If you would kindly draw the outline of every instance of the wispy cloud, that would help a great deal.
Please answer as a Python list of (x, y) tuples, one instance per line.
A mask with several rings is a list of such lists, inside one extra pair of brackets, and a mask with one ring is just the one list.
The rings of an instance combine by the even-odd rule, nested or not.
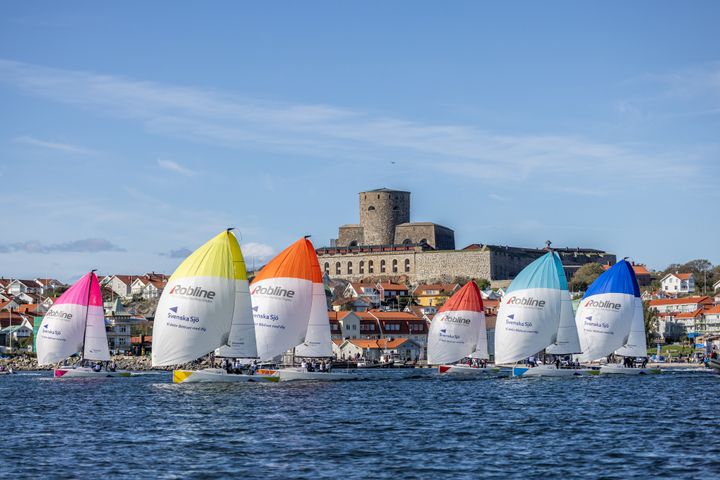
[(167, 170), (187, 176), (193, 176), (197, 173), (192, 170), (182, 166), (176, 162), (169, 160), (165, 160), (159, 159), (157, 162), (160, 167)]
[(174, 250), (169, 250), (171, 251), (164, 253), (162, 253), (159, 255), (171, 258), (185, 258), (191, 254), (192, 252), (190, 249), (186, 248), (181, 248)]
[(257, 261), (263, 261), (268, 259), (274, 255), (275, 253), (274, 249), (269, 245), (263, 243), (253, 242), (250, 242), (242, 244), (242, 251), (245, 258), (246, 263), (254, 258)]
[(487, 195), (490, 199), (498, 201), (507, 201), (507, 198), (503, 196), (493, 193), (491, 193)]
[(67, 153), (80, 154), (86, 155), (94, 153), (94, 151), (86, 148), (74, 145), (63, 143), (48, 141), (29, 136), (22, 136), (14, 138), (14, 142), (18, 143), (60, 151)]
[(125, 250), (113, 244), (108, 240), (100, 238), (91, 238), (55, 244), (45, 244), (35, 241), (20, 242), (0, 245), (0, 253), (11, 253), (15, 252), (36, 253), (46, 254), (51, 253), (87, 253), (110, 252), (120, 252)]
[[(567, 183), (599, 171), (622, 172), (622, 177), (616, 182), (641, 180), (651, 168), (655, 180), (696, 177), (701, 169), (689, 162), (679, 164), (671, 151), (636, 150), (633, 146), (594, 141), (576, 136), (543, 134), (501, 135), (475, 125), (429, 124), (324, 105), (310, 105), (261, 101), (229, 93), (128, 79), (124, 77), (57, 69), (0, 59), (0, 81), (33, 94), (100, 112), (138, 120), (151, 132), (238, 149), (255, 149), (348, 158), (375, 158), (391, 156), (412, 158), (414, 164), (446, 174), (487, 181), (527, 182), (537, 176), (552, 176)], [(193, 171), (170, 160), (158, 160), (158, 166), (185, 175), (192, 175)]]

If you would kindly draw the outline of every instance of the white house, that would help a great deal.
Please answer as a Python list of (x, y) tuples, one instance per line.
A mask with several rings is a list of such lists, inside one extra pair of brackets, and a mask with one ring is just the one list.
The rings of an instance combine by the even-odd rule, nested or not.
[(711, 298), (707, 296), (693, 296), (691, 297), (685, 297), (674, 299), (660, 299), (650, 300), (649, 305), (649, 309), (657, 311), (659, 313), (666, 313), (670, 312), (685, 313), (691, 312), (711, 306), (713, 302)]
[(20, 304), (18, 304), (14, 299), (10, 299), (6, 301), (4, 301), (0, 300), (0, 311), (4, 310), (9, 311), (17, 310), (18, 309)]
[(664, 292), (682, 294), (693, 293), (695, 290), (695, 280), (692, 273), (680, 273), (676, 272), (674, 273), (670, 273), (661, 279), (661, 288)]
[(11, 281), (6, 290), (10, 295), (17, 295), (21, 293), (35, 294), (42, 293), (42, 289), (41, 285), (34, 280), (20, 280), (19, 279)]
[(110, 278), (105, 280), (105, 285), (113, 291), (117, 295), (122, 298), (132, 298), (132, 283), (140, 276), (128, 275), (112, 275)]
[(713, 284), (713, 291), (716, 292), (720, 291), (720, 280)]
[(371, 303), (373, 307), (377, 308), (380, 304), (381, 300), (380, 295), (375, 285), (371, 284), (353, 283), (349, 283), (343, 293), (343, 298), (351, 298), (366, 297)]
[(720, 305), (716, 305), (716, 306), (704, 311), (703, 329), (703, 333), (713, 335), (720, 335)]
[(153, 298), (159, 298), (167, 283), (167, 281), (155, 280), (149, 280), (143, 289), (141, 293), (142, 297), (146, 299)]
[(395, 339), (355, 339), (345, 340), (334, 348), (337, 357), (341, 359), (362, 359), (368, 361), (378, 361), (383, 357), (396, 359), (402, 361), (414, 361), (419, 359), (423, 348), (413, 340), (405, 338), (397, 338)]

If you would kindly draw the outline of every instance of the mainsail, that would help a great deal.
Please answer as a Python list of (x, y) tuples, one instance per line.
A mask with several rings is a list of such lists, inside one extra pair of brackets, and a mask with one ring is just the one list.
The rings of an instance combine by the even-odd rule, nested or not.
[(312, 303), (314, 279), (318, 280), (314, 266), (317, 262), (317, 257), (312, 244), (306, 237), (288, 247), (267, 264), (256, 276), (251, 286), (251, 294), (256, 335), (258, 356), (262, 360), (268, 360), (304, 342), (308, 328)]
[(576, 313), (576, 321), (581, 347), (583, 353), (578, 357), (580, 361), (593, 361), (609, 355), (627, 343), (636, 306), (635, 298), (639, 296), (639, 288), (631, 266), (626, 260), (622, 260), (602, 274), (591, 284), (586, 292)]
[(548, 252), (523, 269), (512, 282), (501, 302), (497, 317), (495, 336), (495, 364), (514, 363), (544, 349), (556, 341), (561, 314), (562, 293), (560, 280), (555, 257), (552, 252)]
[(231, 326), (228, 343), (216, 349), (215, 354), (220, 357), (251, 358), (257, 357), (255, 331), (249, 287), (244, 259), (239, 245), (234, 237), (229, 241), (235, 276), (235, 301)]
[(86, 274), (57, 299), (50, 310), (44, 316), (41, 327), (37, 335), (36, 345), (38, 364), (42, 366), (52, 364), (69, 357), (82, 350), (84, 358), (89, 360), (106, 361), (110, 360), (110, 356), (104, 322), (104, 316), (101, 292), (98, 280), (94, 272)]
[(221, 233), (203, 245), (183, 261), (170, 278), (167, 285), (164, 289), (156, 310), (153, 332), (152, 361), (153, 366), (163, 366), (179, 364), (194, 360), (213, 351), (222, 345), (227, 344), (234, 315), (236, 281), (246, 279), (244, 271), (236, 272), (234, 266), (233, 250), (239, 250), (235, 236), (228, 230)]
[(564, 355), (581, 353), (581, 349), (575, 321), (575, 316), (564, 270), (559, 254), (555, 253), (555, 263), (557, 268), (562, 292), (561, 298), (560, 321), (555, 342), (545, 349), (546, 353), (556, 355)]
[(468, 356), (487, 359), (488, 355), (486, 324), (483, 305), (480, 292), (475, 282), (470, 281), (453, 295), (440, 309), (433, 319), (428, 336), (428, 343), (427, 350), (428, 364), (440, 364), (454, 362)]

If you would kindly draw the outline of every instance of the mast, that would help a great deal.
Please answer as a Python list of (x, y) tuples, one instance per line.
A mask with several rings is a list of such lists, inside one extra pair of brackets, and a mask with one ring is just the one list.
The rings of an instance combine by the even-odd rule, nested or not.
[(87, 331), (87, 324), (89, 309), (90, 295), (92, 284), (92, 279), (96, 270), (96, 269), (91, 270), (88, 285), (87, 298), (86, 303), (85, 322), (83, 334), (83, 338), (81, 354), (80, 360), (81, 364), (84, 359), (84, 353)]

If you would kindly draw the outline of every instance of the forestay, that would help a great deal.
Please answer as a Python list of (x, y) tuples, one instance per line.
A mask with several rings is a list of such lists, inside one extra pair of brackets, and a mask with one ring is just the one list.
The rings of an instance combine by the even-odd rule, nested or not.
[(583, 353), (578, 357), (580, 361), (593, 361), (607, 356), (627, 343), (635, 310), (635, 298), (639, 296), (639, 289), (631, 266), (626, 260), (622, 260), (602, 274), (591, 284), (586, 292), (576, 313), (576, 321), (581, 347)]
[(427, 349), (428, 363), (432, 365), (437, 364), (452, 363), (469, 356), (476, 358), (488, 358), (486, 323), (480, 291), (474, 281), (470, 281), (457, 292), (444, 304), (433, 318), (428, 335), (428, 345)]
[(553, 253), (549, 252), (533, 262), (520, 272), (510, 285), (502, 300), (498, 313), (495, 334), (495, 364), (513, 363), (541, 351), (556, 341), (557, 333), (560, 321), (562, 291)]
[(231, 243), (236, 241), (234, 236), (228, 229), (210, 240), (185, 259), (172, 275), (163, 291), (156, 312), (153, 331), (152, 362), (153, 366), (175, 365), (194, 360), (213, 351), (228, 341), (235, 305), (235, 290), (237, 277), (234, 269)]

